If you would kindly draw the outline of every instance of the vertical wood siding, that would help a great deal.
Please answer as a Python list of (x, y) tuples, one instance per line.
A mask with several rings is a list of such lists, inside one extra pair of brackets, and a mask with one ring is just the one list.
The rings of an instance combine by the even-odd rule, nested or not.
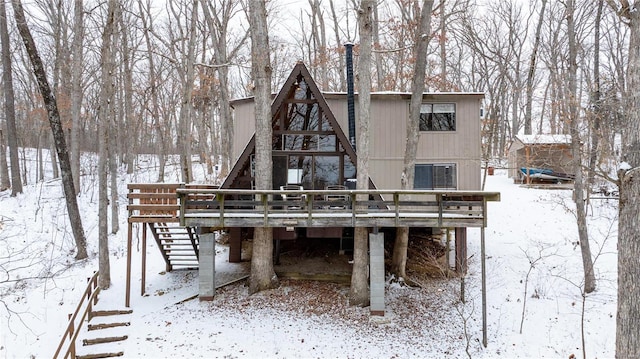
[[(429, 94), (424, 96), (424, 103), (456, 103), (456, 132), (421, 132), (416, 160), (416, 164), (437, 163), (456, 163), (458, 190), (479, 190), (481, 186), (481, 147), (480, 118), (481, 94)], [(400, 187), (400, 176), (403, 167), (406, 136), (406, 127), (409, 115), (409, 99), (407, 95), (391, 94), (373, 94), (371, 100), (370, 174), (378, 189), (396, 189)], [(252, 100), (234, 103), (235, 125), (234, 160), (238, 157), (255, 131)], [(343, 132), (348, 135), (347, 103), (345, 94), (326, 94), (326, 100), (334, 115), (340, 124)], [(358, 114), (356, 105), (356, 119)]]

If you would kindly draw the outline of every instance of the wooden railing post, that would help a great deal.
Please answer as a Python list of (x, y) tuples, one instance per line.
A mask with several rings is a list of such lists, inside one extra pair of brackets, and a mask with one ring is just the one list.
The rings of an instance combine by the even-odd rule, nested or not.
[[(70, 321), (69, 328), (69, 339), (71, 343), (70, 344), (69, 355), (70, 353), (71, 358), (75, 358), (76, 356), (75, 343), (74, 335), (75, 329), (74, 322)], [(68, 314), (68, 320), (72, 320), (73, 314)]]

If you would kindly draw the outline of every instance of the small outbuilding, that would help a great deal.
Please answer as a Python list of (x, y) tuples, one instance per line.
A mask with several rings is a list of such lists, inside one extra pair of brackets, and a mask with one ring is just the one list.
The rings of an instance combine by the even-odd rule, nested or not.
[(573, 179), (571, 164), (573, 157), (571, 151), (571, 139), (569, 135), (519, 135), (514, 137), (508, 149), (508, 176), (518, 183), (536, 181), (566, 182)]

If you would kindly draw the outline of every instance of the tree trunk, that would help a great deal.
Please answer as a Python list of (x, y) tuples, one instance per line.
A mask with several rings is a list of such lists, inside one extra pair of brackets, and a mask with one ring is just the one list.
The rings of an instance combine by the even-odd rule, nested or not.
[(596, 18), (594, 24), (594, 41), (593, 74), (593, 88), (590, 94), (590, 99), (592, 110), (589, 114), (590, 124), (591, 138), (589, 150), (589, 161), (587, 183), (588, 188), (593, 188), (594, 184), (596, 166), (599, 154), (600, 139), (601, 135), (600, 130), (600, 123), (603, 116), (602, 106), (600, 96), (600, 29), (602, 16), (603, 0), (598, 0), (596, 14)]
[(234, 8), (238, 3), (233, 1), (229, 1), (223, 4), (217, 13), (214, 9), (210, 9), (211, 4), (205, 1), (202, 1), (203, 14), (208, 24), (213, 41), (214, 51), (214, 62), (218, 76), (219, 86), (217, 96), (220, 98), (218, 102), (220, 138), (221, 142), (220, 147), (220, 158), (221, 164), (219, 176), (221, 178), (228, 176), (233, 159), (234, 129), (233, 118), (229, 104), (230, 98), (229, 89), (228, 62), (236, 53), (244, 43), (247, 34), (230, 53), (227, 50), (227, 41), (228, 35), (227, 30)]
[(38, 82), (39, 88), (47, 111), (50, 124), (53, 134), (62, 172), (62, 183), (71, 225), (77, 249), (76, 259), (83, 259), (87, 257), (86, 245), (86, 241), (83, 229), (79, 210), (76, 199), (76, 192), (74, 187), (71, 166), (65, 140), (65, 136), (60, 117), (55, 97), (52, 92), (47, 79), (43, 64), (36, 48), (25, 18), (21, 0), (12, 0), (16, 25), (21, 36), (33, 67), (34, 74)]
[(638, 172), (640, 168), (640, 11), (640, 0), (636, 0), (630, 5), (623, 6), (619, 13), (628, 19), (630, 28), (628, 68), (627, 72), (628, 86), (625, 96), (626, 118), (623, 123), (622, 158), (626, 165), (621, 167), (619, 174), (620, 195), (618, 237), (618, 304), (616, 330), (616, 358), (640, 358), (640, 300), (640, 263), (638, 259), (640, 255), (640, 200), (640, 176)]
[(132, 61), (131, 54), (136, 53), (137, 49), (129, 43), (129, 33), (122, 9), (120, 7), (118, 19), (120, 25), (122, 40), (122, 47), (121, 45), (123, 71), (122, 75), (123, 89), (123, 104), (124, 108), (123, 119), (124, 125), (122, 128), (126, 131), (119, 131), (119, 143), (123, 145), (118, 147), (122, 152), (126, 166), (127, 174), (132, 174), (134, 171), (134, 160), (137, 154), (141, 136), (138, 135), (138, 127), (134, 121), (136, 118), (133, 105), (133, 100), (135, 97), (133, 86), (133, 80)]
[[(23, 192), (22, 183), (20, 176), (20, 170), (18, 153), (17, 132), (16, 125), (13, 83), (10, 43), (6, 14), (6, 5), (3, 0), (0, 6), (0, 38), (2, 50), (3, 80), (4, 104), (10, 160), (11, 174), (11, 197)], [(3, 161), (6, 163), (6, 157), (3, 157)]]
[(189, 40), (185, 66), (186, 68), (186, 74), (183, 84), (183, 93), (180, 111), (179, 126), (180, 130), (178, 134), (182, 180), (185, 183), (190, 183), (193, 179), (191, 159), (191, 124), (192, 102), (193, 88), (195, 76), (195, 48), (198, 7), (198, 0), (194, 0), (194, 6), (192, 7), (191, 20), (189, 28)]
[[(356, 142), (358, 147), (357, 166), (357, 190), (369, 190), (369, 140), (370, 110), (371, 75), (372, 35), (373, 29), (373, 0), (361, 0), (358, 12), (358, 17), (360, 40), (360, 47), (358, 69), (358, 104), (359, 108), (358, 125), (358, 138)], [(368, 228), (356, 228), (354, 235), (354, 260), (349, 297), (349, 304), (356, 306), (368, 306), (370, 301), (368, 283)], [(367, 199), (367, 195), (360, 199)]]
[(567, 94), (566, 98), (570, 125), (573, 171), (575, 175), (573, 196), (576, 206), (576, 211), (579, 239), (582, 257), (585, 280), (584, 285), (584, 289), (585, 293), (590, 293), (594, 291), (596, 287), (595, 276), (593, 268), (593, 260), (591, 256), (586, 216), (584, 192), (585, 190), (582, 166), (582, 145), (580, 135), (580, 122), (578, 110), (579, 102), (577, 95), (577, 49), (574, 18), (575, 12), (575, 5), (574, 0), (567, 0), (567, 20), (569, 51), (568, 70), (568, 79)]
[(538, 48), (539, 48), (541, 28), (544, 21), (544, 14), (547, 0), (542, 0), (541, 8), (538, 23), (536, 29), (533, 48), (531, 53), (529, 65), (529, 69), (526, 82), (526, 100), (525, 107), (524, 130), (524, 134), (528, 135), (532, 134), (532, 103), (533, 99), (534, 83), (536, 64)]
[[(415, 169), (415, 165), (419, 136), (419, 121), (423, 94), (425, 87), (425, 80), (427, 57), (427, 51), (431, 30), (431, 13), (433, 4), (433, 0), (424, 0), (420, 18), (420, 27), (416, 34), (414, 49), (414, 57), (416, 60), (414, 71), (412, 87), (412, 93), (409, 110), (409, 119), (407, 123), (406, 142), (404, 164), (404, 168), (401, 177), (401, 190), (413, 189)], [(409, 228), (399, 228), (396, 235), (393, 252), (391, 271), (397, 278), (406, 278), (406, 266)]]
[(11, 184), (9, 177), (9, 172), (8, 165), (6, 159), (6, 149), (7, 147), (6, 142), (2, 128), (0, 124), (0, 192), (5, 190), (9, 188)]
[[(344, 72), (345, 67), (345, 63), (344, 56), (339, 56), (338, 63), (338, 74), (339, 84), (337, 89), (334, 90), (341, 91), (346, 91), (345, 76)], [(329, 0), (329, 3), (332, 16), (334, 34), (335, 36), (336, 46), (340, 46), (340, 33), (339, 28), (340, 24), (337, 17), (333, 0)]]
[[(108, 215), (108, 163), (110, 159), (109, 153), (115, 153), (116, 149), (110, 149), (108, 144), (112, 143), (110, 128), (115, 120), (114, 108), (115, 104), (115, 69), (113, 43), (115, 32), (116, 0), (108, 0), (107, 7), (107, 17), (102, 36), (101, 59), (101, 87), (99, 100), (100, 104), (98, 117), (99, 139), (99, 160), (98, 164), (99, 194), (99, 267), (100, 274), (99, 283), (100, 288), (105, 289), (110, 288), (110, 268), (108, 242), (108, 225), (107, 221)], [(113, 155), (111, 160), (116, 160)]]
[(451, 86), (447, 80), (447, 67), (446, 30), (446, 7), (445, 0), (440, 0), (440, 22), (439, 26), (440, 36), (439, 40), (440, 60), (440, 83), (438, 87), (439, 91), (449, 91)]
[[(150, 35), (153, 32), (152, 17), (150, 13), (150, 9), (145, 9), (141, 0), (139, 0), (138, 6), (144, 31), (143, 30), (147, 53), (149, 72), (148, 78), (149, 84), (149, 93), (151, 104), (151, 114), (153, 126), (158, 136), (157, 142), (159, 169), (157, 182), (164, 182), (165, 167), (166, 145), (164, 127), (161, 122), (159, 107), (158, 90), (156, 69), (154, 59), (154, 50)], [(147, 25), (147, 16), (150, 22)]]
[(72, 69), (71, 74), (71, 119), (72, 123), (70, 140), (71, 144), (71, 164), (74, 180), (74, 186), (77, 192), (75, 193), (80, 193), (80, 131), (82, 99), (83, 92), (82, 89), (83, 51), (82, 51), (84, 36), (84, 17), (83, 0), (74, 0), (74, 26), (73, 30), (74, 34), (72, 45), (72, 52), (73, 54), (71, 64)]
[[(271, 77), (272, 69), (270, 63), (269, 45), (265, 3), (261, 0), (249, 0), (249, 20), (251, 31), (251, 47), (252, 69), (254, 84), (256, 135), (255, 157), (256, 171), (261, 176), (256, 176), (256, 189), (261, 190), (272, 189), (272, 127), (271, 98)], [(251, 271), (249, 281), (249, 293), (253, 294), (260, 291), (276, 287), (279, 283), (273, 267), (273, 234), (271, 228), (255, 228), (251, 264)]]

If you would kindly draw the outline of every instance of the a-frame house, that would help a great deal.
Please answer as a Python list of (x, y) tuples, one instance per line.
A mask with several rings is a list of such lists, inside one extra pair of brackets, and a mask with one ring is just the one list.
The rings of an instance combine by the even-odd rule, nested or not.
[[(271, 107), (273, 136), (272, 148), (273, 168), (272, 177), (273, 189), (280, 189), (286, 186), (294, 185), (309, 190), (321, 190), (338, 187), (355, 188), (357, 155), (306, 67), (303, 63), (297, 63), (274, 100)], [(254, 172), (255, 132), (220, 188), (227, 189), (253, 189), (254, 177), (260, 175)], [(230, 262), (237, 262), (241, 260), (241, 239), (243, 235), (241, 228), (230, 228)], [(336, 228), (306, 229), (306, 236), (311, 237), (341, 238), (343, 228)], [(296, 238), (298, 233), (290, 228), (274, 228), (274, 236), (275, 240)], [(369, 181), (369, 188), (375, 189), (373, 182)]]
[[(330, 185), (343, 185), (356, 178), (356, 154), (328, 105), (304, 64), (297, 63), (278, 94), (273, 101), (271, 109), (273, 134), (273, 189), (279, 189), (282, 185), (293, 184), (301, 185), (306, 189), (323, 189)], [(254, 134), (220, 188), (227, 189), (251, 189), (255, 173), (252, 172), (252, 161), (255, 150), (255, 134)]]

